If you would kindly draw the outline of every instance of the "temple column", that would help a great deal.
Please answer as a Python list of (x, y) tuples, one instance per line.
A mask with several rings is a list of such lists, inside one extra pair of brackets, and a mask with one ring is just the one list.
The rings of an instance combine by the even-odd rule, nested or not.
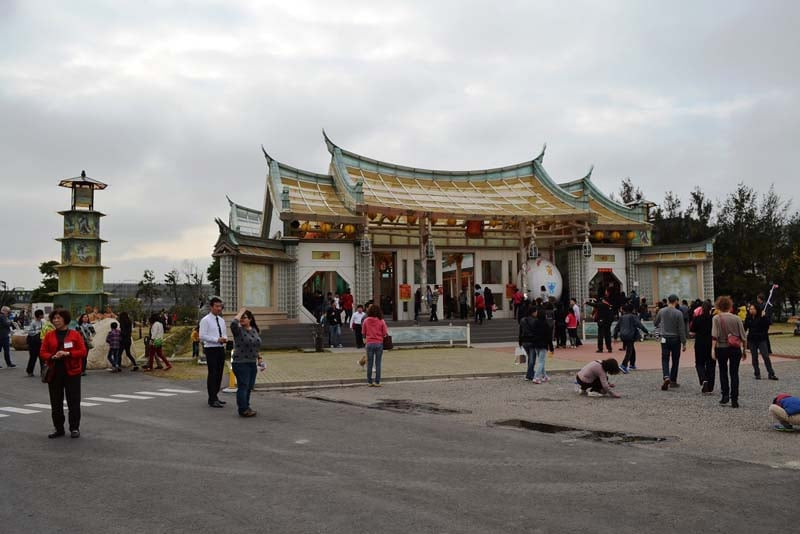
[(570, 292), (570, 298), (575, 298), (583, 310), (583, 304), (588, 298), (588, 282), (586, 279), (586, 258), (583, 258), (582, 248), (572, 248), (567, 251), (568, 267), (568, 276)]
[(707, 260), (702, 264), (703, 272), (703, 298), (711, 300), (713, 302), (715, 299), (714, 277), (713, 258)]
[(220, 297), (228, 309), (234, 310), (238, 309), (238, 296), (237, 279), (238, 273), (236, 256), (226, 254), (220, 257)]
[(368, 255), (362, 255), (359, 244), (355, 244), (355, 280), (354, 297), (356, 305), (365, 303), (373, 298), (373, 269), (372, 254)]
[(299, 300), (298, 295), (300, 291), (298, 287), (299, 274), (299, 265), (297, 261), (298, 251), (298, 240), (293, 240), (284, 243), (284, 249), (287, 255), (295, 261), (283, 263), (282, 276), (280, 280), (283, 286), (279, 292), (283, 301), (281, 310), (285, 310), (287, 318), (294, 319), (298, 317)]
[(639, 249), (626, 249), (625, 254), (626, 278), (627, 293), (628, 295), (635, 289), (639, 295), (639, 284), (634, 284), (639, 281), (638, 267), (637, 262), (641, 253)]

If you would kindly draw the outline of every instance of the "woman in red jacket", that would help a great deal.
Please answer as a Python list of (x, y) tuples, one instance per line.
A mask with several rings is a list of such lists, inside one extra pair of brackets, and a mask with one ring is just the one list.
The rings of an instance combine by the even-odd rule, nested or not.
[(81, 334), (77, 331), (67, 328), (72, 318), (67, 310), (56, 310), (52, 320), (55, 330), (48, 332), (43, 340), (40, 352), (40, 357), (52, 370), (53, 375), (48, 384), (51, 406), (52, 419), (56, 431), (47, 436), (52, 439), (60, 437), (65, 435), (64, 425), (65, 421), (63, 404), (65, 393), (69, 412), (69, 423), (71, 438), (79, 438), (81, 386), (82, 361), (88, 354)]

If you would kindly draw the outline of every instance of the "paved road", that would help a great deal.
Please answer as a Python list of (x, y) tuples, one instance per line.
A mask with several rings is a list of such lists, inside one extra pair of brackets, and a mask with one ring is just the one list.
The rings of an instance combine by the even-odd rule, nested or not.
[[(800, 487), (798, 472), (742, 462), (683, 455), (656, 446), (636, 447), (570, 439), (560, 436), (471, 424), (451, 415), (398, 413), (319, 401), (290, 395), (257, 393), (253, 402), (260, 415), (253, 419), (238, 419), (231, 403), (223, 410), (209, 409), (202, 392), (113, 403), (98, 401), (84, 409), (81, 439), (46, 440), (51, 427), (47, 409), (28, 414), (8, 412), (0, 421), (0, 523), (2, 532), (336, 532), (659, 532), (790, 532), (800, 517), (795, 499)], [(101, 398), (173, 389), (203, 390), (201, 383), (168, 381), (138, 374), (94, 372), (84, 381), (84, 396)], [(38, 379), (28, 379), (20, 369), (0, 371), (0, 407), (24, 408), (26, 404), (47, 403), (46, 391)], [(390, 388), (374, 389), (375, 398), (391, 398)]]

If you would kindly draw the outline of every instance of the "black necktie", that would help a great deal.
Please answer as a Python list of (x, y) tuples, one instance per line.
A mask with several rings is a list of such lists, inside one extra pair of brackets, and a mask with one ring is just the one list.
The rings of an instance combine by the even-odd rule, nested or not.
[(216, 323), (218, 328), (219, 336), (219, 338), (222, 338), (223, 336), (221, 329), (221, 327), (219, 321), (219, 317), (217, 316), (215, 316)]

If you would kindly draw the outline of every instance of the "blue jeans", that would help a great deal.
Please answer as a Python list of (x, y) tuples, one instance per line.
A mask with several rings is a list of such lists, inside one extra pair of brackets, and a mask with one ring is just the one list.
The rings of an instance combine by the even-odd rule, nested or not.
[[(681, 351), (681, 342), (679, 337), (665, 337), (666, 341), (661, 343), (662, 361), (662, 370), (664, 379), (668, 378), (673, 382), (677, 382), (677, 378)], [(672, 366), (670, 370), (670, 357), (671, 359)]]
[(232, 368), (237, 381), (237, 391), (236, 395), (238, 411), (240, 415), (250, 408), (250, 397), (251, 391), (254, 387), (258, 370), (256, 362), (233, 362)]
[(333, 325), (328, 325), (328, 333), (329, 345), (333, 346), (337, 346), (341, 344), (340, 335), (341, 329), (340, 325), (337, 324)]
[(121, 363), (122, 349), (118, 348), (119, 349), (109, 349), (108, 353), (107, 358), (109, 362), (113, 368), (117, 368), (121, 367)]
[(547, 348), (536, 348), (535, 350), (537, 355), (536, 360), (536, 367), (535, 374), (534, 378), (540, 379), (546, 376), (545, 367), (547, 352)]
[(0, 348), (3, 351), (6, 364), (10, 367), (13, 363), (10, 354), (10, 335), (2, 335), (0, 338)]
[(533, 380), (534, 376), (534, 365), (535, 367), (537, 349), (534, 348), (533, 344), (529, 343), (523, 343), (522, 347), (526, 354), (527, 360), (527, 370), (525, 378), (528, 380)]
[(367, 382), (371, 384), (373, 382), (372, 375), (373, 362), (375, 367), (375, 383), (380, 383), (381, 375), (381, 363), (383, 351), (383, 343), (371, 343), (366, 345), (367, 355)]

